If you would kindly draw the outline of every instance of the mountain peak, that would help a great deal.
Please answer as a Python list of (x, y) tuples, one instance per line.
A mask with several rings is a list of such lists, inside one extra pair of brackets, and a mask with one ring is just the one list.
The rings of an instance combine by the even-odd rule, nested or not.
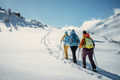
[(80, 28), (80, 29), (89, 31), (90, 32), (100, 36), (106, 37), (109, 41), (113, 40), (119, 42), (120, 42), (120, 32), (119, 34), (120, 30), (120, 25), (119, 27), (120, 23), (120, 9), (116, 8), (118, 9), (114, 9), (114, 15), (113, 15), (109, 17), (105, 20), (93, 20), (85, 21), (81, 27)]
[[(31, 20), (29, 21), (25, 20), (25, 18), (21, 16), (22, 15), (18, 12), (12, 12), (10, 8), (8, 10), (2, 9), (0, 6), (0, 22), (5, 24), (8, 29), (9, 27), (12, 31), (12, 29), (19, 30), (19, 27), (25, 27), (36, 28), (40, 28), (49, 27), (47, 25), (40, 22), (36, 20)], [(2, 27), (0, 27), (0, 28), (2, 32)]]

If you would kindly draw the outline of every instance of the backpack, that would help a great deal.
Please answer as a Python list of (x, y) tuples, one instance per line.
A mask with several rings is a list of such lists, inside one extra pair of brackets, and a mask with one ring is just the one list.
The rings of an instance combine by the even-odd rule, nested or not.
[(80, 41), (77, 35), (76, 34), (72, 34), (71, 38), (72, 36), (71, 41), (73, 43), (79, 43)]
[(68, 42), (69, 40), (69, 35), (66, 35), (64, 38), (64, 42)]
[(85, 42), (86, 48), (90, 49), (93, 48), (93, 42), (91, 38), (89, 37), (85, 37)]

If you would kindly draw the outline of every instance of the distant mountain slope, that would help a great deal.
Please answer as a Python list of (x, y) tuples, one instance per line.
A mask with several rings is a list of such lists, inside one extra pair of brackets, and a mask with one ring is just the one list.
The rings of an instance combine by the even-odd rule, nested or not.
[(79, 28), (82, 30), (86, 30), (90, 32), (91, 33), (101, 36), (105, 37), (105, 38), (110, 40), (108, 41), (119, 42), (120, 42), (120, 9), (117, 9), (117, 14), (115, 9), (115, 13), (114, 11), (115, 14), (112, 16), (111, 16), (105, 20), (99, 20), (93, 19), (89, 21), (84, 22), (83, 25)]
[[(20, 15), (20, 13), (15, 12), (11, 12), (11, 8), (10, 10), (9, 8), (7, 12), (4, 8), (3, 10), (0, 6), (0, 31), (2, 31), (2, 28), (7, 27), (9, 31), (12, 31), (12, 29), (19, 30), (19, 27), (25, 27), (38, 28), (43, 28), (48, 26), (44, 24), (43, 24), (40, 22), (36, 20), (28, 20), (30, 21), (26, 20), (25, 19), (25, 18)], [(4, 25), (6, 26), (3, 26)]]

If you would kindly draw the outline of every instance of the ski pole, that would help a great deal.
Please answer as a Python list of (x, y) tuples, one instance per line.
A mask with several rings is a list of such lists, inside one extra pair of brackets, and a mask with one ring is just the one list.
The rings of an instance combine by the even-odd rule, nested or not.
[(59, 51), (60, 53), (61, 43), (63, 42), (60, 42)]
[(58, 55), (59, 58), (59, 54), (61, 49), (60, 50), (62, 42), (60, 42), (59, 50)]
[(62, 61), (64, 58), (64, 54), (65, 54), (63, 50), (63, 57)]
[(79, 47), (78, 54), (78, 61), (79, 59), (80, 49)]
[(97, 67), (98, 67), (97, 62), (95, 55), (96, 54), (92, 54), (94, 55), (95, 62)]
[[(79, 58), (80, 54), (81, 48), (79, 48), (78, 55), (78, 60), (80, 60)], [(81, 58), (80, 64), (82, 67), (82, 52), (81, 54)]]

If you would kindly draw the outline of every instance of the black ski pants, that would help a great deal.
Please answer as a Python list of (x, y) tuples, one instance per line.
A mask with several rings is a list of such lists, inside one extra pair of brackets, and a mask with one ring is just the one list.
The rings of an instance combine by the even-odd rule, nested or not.
[(93, 60), (93, 55), (94, 51), (92, 47), (92, 49), (83, 48), (82, 55), (83, 67), (86, 68), (86, 57), (88, 54), (88, 57), (93, 69), (96, 69), (96, 66)]
[(76, 56), (76, 51), (78, 47), (79, 46), (72, 46), (70, 47), (72, 52), (73, 58), (73, 62), (76, 63), (77, 63)]

